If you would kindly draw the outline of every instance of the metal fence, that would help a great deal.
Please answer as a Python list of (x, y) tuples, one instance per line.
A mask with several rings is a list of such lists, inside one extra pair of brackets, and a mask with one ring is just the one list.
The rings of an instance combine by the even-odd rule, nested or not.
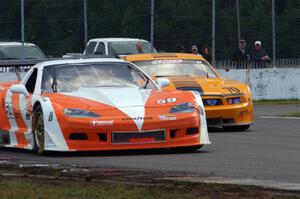
[(246, 41), (246, 50), (251, 51), (256, 40), (261, 41), (262, 47), (272, 60), (266, 66), (299, 66), (299, 61), (292, 61), (300, 58), (300, 0), (294, 0), (172, 0), (69, 0), (1, 0), (0, 7), (0, 41), (23, 41), (35, 43), (48, 55), (59, 57), (68, 52), (83, 52), (87, 39), (105, 37), (124, 37), (141, 38), (153, 41), (154, 45), (158, 50), (168, 52), (176, 52), (181, 51), (190, 52), (192, 45), (197, 45), (200, 54), (204, 55), (203, 49), (207, 48), (208, 54), (206, 58), (213, 61), (217, 67), (226, 64), (233, 67), (231, 60), (233, 52), (238, 46), (239, 39), (243, 37)]

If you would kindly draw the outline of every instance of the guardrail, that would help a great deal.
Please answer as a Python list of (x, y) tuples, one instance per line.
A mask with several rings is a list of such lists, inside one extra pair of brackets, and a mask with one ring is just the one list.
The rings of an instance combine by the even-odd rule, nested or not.
[(270, 61), (242, 61), (222, 60), (217, 60), (215, 66), (215, 67), (219, 69), (223, 68), (238, 69), (246, 69), (265, 68), (275, 68), (273, 67), (280, 68), (300, 68), (300, 58), (297, 58), (293, 59), (277, 59), (275, 64), (274, 64)]

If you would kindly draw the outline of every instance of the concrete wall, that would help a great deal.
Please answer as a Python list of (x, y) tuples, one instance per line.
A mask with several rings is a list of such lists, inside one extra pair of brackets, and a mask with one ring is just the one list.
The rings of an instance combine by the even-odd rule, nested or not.
[[(224, 70), (218, 70), (222, 77), (228, 78), (247, 83), (249, 83), (253, 96), (254, 100), (265, 99), (300, 99), (300, 69), (291, 68), (281, 69), (254, 69), (250, 70), (238, 69), (231, 69), (228, 73)], [(0, 73), (0, 82), (4, 82), (14, 80), (16, 80), (16, 75), (13, 73)], [(23, 72), (22, 76), (25, 74)]]
[(264, 99), (300, 99), (300, 69), (292, 68), (281, 68), (275, 69), (254, 69), (250, 70), (240, 69), (231, 69), (228, 73), (224, 70), (218, 70), (222, 77), (228, 78), (244, 82), (249, 84), (255, 100)]

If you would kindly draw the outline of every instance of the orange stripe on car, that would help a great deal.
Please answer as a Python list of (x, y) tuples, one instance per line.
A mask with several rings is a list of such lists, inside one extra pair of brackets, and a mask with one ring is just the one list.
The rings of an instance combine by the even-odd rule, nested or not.
[(13, 94), (12, 96), (12, 100), (13, 112), (15, 120), (17, 124), (18, 128), (16, 132), (16, 136), (19, 147), (26, 147), (28, 143), (27, 142), (25, 136), (25, 132), (27, 131), (27, 127), (22, 117), (21, 111), (19, 103), (19, 94)]

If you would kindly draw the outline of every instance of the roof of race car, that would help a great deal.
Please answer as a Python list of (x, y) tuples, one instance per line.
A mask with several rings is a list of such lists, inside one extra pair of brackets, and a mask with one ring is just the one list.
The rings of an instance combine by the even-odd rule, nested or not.
[(41, 62), (35, 65), (36, 68), (42, 68), (46, 66), (54, 65), (67, 64), (75, 64), (82, 63), (99, 62), (118, 62), (123, 63), (126, 61), (114, 58), (88, 58), (86, 59), (63, 59), (47, 61)]
[(201, 55), (197, 55), (185, 53), (148, 53), (146, 54), (142, 54), (128, 55), (124, 56), (124, 60), (129, 61), (143, 61), (148, 60), (165, 59), (189, 59), (204, 60), (204, 59)]
[(127, 42), (130, 41), (143, 41), (147, 42), (146, 40), (137, 38), (96, 38), (88, 40), (91, 41), (102, 42), (106, 42), (121, 41)]

